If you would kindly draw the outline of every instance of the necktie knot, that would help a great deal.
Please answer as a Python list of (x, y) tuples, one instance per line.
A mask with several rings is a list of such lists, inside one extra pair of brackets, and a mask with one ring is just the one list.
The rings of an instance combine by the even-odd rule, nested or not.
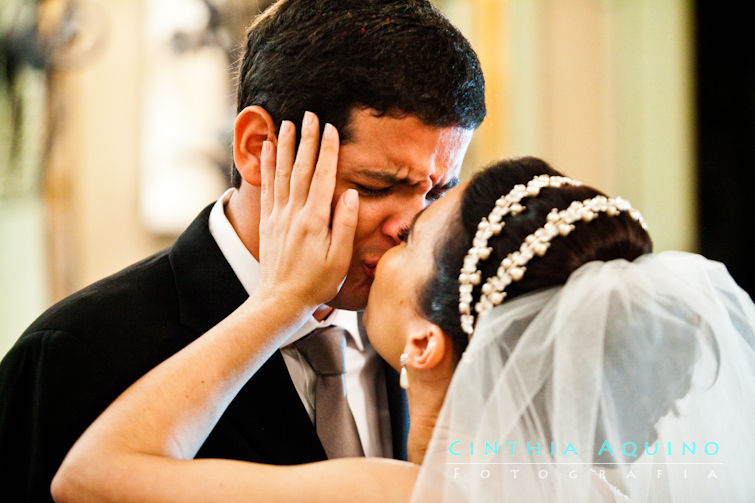
[(319, 375), (339, 375), (345, 373), (345, 364), (344, 360), (345, 348), (345, 330), (339, 327), (332, 326), (317, 330), (294, 343), (296, 347), (312, 368)]

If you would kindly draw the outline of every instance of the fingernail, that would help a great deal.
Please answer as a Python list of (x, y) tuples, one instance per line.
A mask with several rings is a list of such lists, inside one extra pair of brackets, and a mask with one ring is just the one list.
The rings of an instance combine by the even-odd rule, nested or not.
[(268, 155), (266, 154), (271, 154), (272, 150), (272, 142), (266, 140), (264, 141), (263, 142), (262, 149), (262, 153)]
[(333, 125), (327, 122), (324, 128), (323, 135), (324, 138), (331, 138), (335, 133), (335, 129)]
[(279, 133), (280, 131), (280, 134), (287, 134), (289, 133), (292, 126), (292, 122), (285, 120), (281, 122)]
[(312, 125), (314, 117), (314, 115), (312, 112), (306, 111), (303, 118), (303, 127), (308, 127)]
[(348, 189), (344, 196), (344, 202), (347, 208), (351, 209), (355, 209), (357, 205), (358, 201), (358, 195), (355, 189)]

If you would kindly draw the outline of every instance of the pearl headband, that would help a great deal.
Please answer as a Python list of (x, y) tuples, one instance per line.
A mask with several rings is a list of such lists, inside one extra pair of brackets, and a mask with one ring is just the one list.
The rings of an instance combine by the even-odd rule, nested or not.
[[(482, 288), (482, 295), (474, 310), (479, 314), (502, 303), (506, 296), (505, 288), (513, 282), (521, 279), (526, 271), (526, 265), (535, 255), (543, 256), (550, 246), (550, 241), (557, 236), (566, 236), (575, 229), (574, 223), (578, 221), (591, 221), (601, 212), (615, 217), (623, 211), (627, 213), (647, 230), (646, 224), (637, 210), (633, 209), (627, 201), (621, 198), (607, 198), (602, 195), (581, 202), (573, 201), (567, 209), (560, 211), (554, 208), (548, 215), (546, 224), (525, 238), (519, 249), (507, 255), (502, 261), (495, 276), (488, 278)], [(468, 295), (460, 299), (461, 327), (471, 337), (474, 330), (474, 317), (471, 313), (470, 304), (472, 295), (470, 287)], [(472, 284), (479, 284), (480, 271), (476, 271), (478, 282)], [(483, 259), (490, 255), (488, 251)]]
[(481, 282), (481, 272), (477, 267), (478, 261), (487, 259), (493, 249), (487, 246), (488, 241), (491, 237), (500, 233), (505, 225), (502, 221), (503, 217), (509, 214), (516, 215), (522, 212), (526, 208), (520, 204), (523, 198), (537, 196), (542, 188), (549, 187), (559, 187), (563, 185), (582, 186), (581, 182), (561, 176), (537, 175), (526, 184), (516, 184), (509, 193), (500, 197), (488, 217), (483, 217), (473, 239), (473, 245), (466, 254), (459, 277), (459, 311), (461, 315), (461, 325), (464, 332), (471, 336), (474, 328), (474, 317), (471, 312), (472, 294), (475, 285)]

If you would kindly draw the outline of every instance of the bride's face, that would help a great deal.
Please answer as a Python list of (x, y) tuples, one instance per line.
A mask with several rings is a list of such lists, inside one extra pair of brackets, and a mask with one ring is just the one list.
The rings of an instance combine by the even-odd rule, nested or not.
[(399, 245), (388, 250), (379, 261), (363, 319), (367, 333), (372, 344), (381, 356), (395, 368), (399, 369), (399, 357), (412, 330), (421, 330), (430, 322), (421, 316), (417, 301), (420, 290), (430, 276), (435, 264), (434, 254), (436, 242), (447, 232), (447, 222), (451, 215), (456, 214), (466, 183), (451, 190), (443, 197), (423, 210), (414, 218), (407, 240)]

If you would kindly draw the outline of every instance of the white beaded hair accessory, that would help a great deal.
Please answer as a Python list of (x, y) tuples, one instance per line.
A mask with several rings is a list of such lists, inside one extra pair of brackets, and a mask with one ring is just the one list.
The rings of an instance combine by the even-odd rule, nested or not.
[(581, 186), (582, 182), (561, 176), (552, 176), (543, 174), (536, 176), (525, 185), (521, 184), (515, 185), (509, 193), (500, 197), (488, 217), (483, 217), (473, 239), (473, 245), (465, 256), (459, 278), (459, 311), (461, 315), (461, 325), (464, 332), (471, 336), (473, 332), (474, 318), (471, 311), (472, 293), (474, 286), (481, 282), (481, 272), (477, 267), (478, 261), (487, 259), (493, 249), (487, 246), (488, 241), (491, 237), (500, 233), (505, 225), (502, 220), (507, 214), (517, 215), (526, 208), (520, 202), (526, 197), (534, 197), (538, 195), (541, 189), (548, 187), (559, 187), (563, 185)]
[(578, 221), (589, 222), (596, 218), (598, 213), (605, 213), (611, 216), (617, 216), (622, 212), (626, 212), (647, 231), (647, 227), (640, 213), (625, 200), (619, 197), (610, 199), (604, 196), (598, 196), (582, 201), (573, 201), (567, 209), (563, 210), (552, 209), (547, 217), (545, 225), (526, 237), (518, 250), (507, 255), (502, 261), (495, 275), (487, 279), (482, 288), (482, 293), (479, 301), (475, 306), (475, 311), (480, 314), (502, 303), (506, 296), (505, 288), (513, 282), (521, 279), (526, 271), (526, 265), (535, 255), (543, 256), (550, 246), (550, 241), (558, 236), (568, 236), (575, 228), (574, 223)]

